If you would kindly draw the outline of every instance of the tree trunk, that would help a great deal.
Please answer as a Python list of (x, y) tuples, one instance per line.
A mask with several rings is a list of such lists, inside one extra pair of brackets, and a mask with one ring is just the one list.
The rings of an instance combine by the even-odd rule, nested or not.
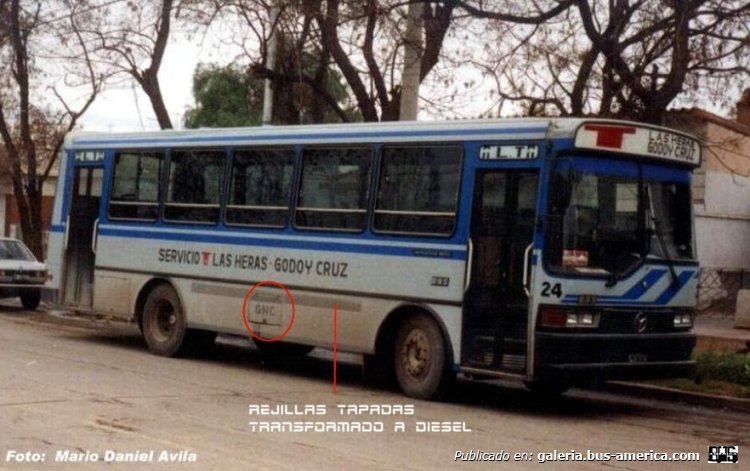
[(168, 111), (164, 102), (156, 72), (149, 70), (144, 75), (144, 79), (142, 82), (142, 87), (149, 98), (151, 103), (159, 125), (161, 129), (172, 129), (173, 127)]

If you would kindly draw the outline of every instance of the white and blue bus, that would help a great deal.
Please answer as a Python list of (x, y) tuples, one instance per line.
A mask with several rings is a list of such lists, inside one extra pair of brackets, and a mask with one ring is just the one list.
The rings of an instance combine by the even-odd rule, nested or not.
[[(669, 129), (618, 121), (578, 119), (516, 119), (449, 122), (408, 122), (171, 131), (120, 134), (72, 133), (66, 139), (49, 244), (49, 265), (62, 302), (73, 309), (138, 323), (150, 351), (167, 357), (210, 345), (218, 333), (249, 336), (246, 324), (259, 337), (258, 346), (268, 354), (304, 354), (314, 347), (333, 348), (332, 309), (338, 306), (337, 350), (364, 354), (365, 369), (392, 374), (407, 396), (433, 398), (455, 377), (518, 379), (534, 390), (554, 393), (585, 380), (679, 376), (689, 374), (695, 338), (692, 328), (698, 278), (691, 201), (691, 171), (701, 163), (701, 146), (695, 138)], [(246, 307), (247, 290), (262, 281), (271, 281), (257, 288)], [(284, 284), (296, 303), (294, 312), (287, 294), (273, 283)]]

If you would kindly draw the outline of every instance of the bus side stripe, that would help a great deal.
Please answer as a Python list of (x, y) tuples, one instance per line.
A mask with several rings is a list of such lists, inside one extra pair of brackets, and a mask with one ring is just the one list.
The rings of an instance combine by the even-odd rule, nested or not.
[(340, 243), (333, 239), (326, 242), (308, 241), (302, 238), (295, 240), (284, 240), (261, 238), (252, 239), (217, 233), (209, 235), (200, 233), (180, 232), (150, 232), (134, 230), (126, 230), (106, 228), (100, 228), (99, 236), (125, 237), (154, 240), (225, 244), (232, 244), (253, 247), (265, 247), (308, 250), (338, 252), (359, 253), (377, 255), (388, 255), (412, 257), (465, 260), (465, 251), (436, 249), (429, 246), (415, 247), (392, 246), (380, 244), (376, 241), (372, 241), (372, 244), (362, 244)]

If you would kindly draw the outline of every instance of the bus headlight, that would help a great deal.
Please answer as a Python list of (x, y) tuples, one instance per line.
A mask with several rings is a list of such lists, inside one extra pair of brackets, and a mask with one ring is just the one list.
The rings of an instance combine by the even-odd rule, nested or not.
[(594, 313), (582, 311), (566, 310), (552, 307), (542, 309), (540, 323), (542, 327), (551, 328), (597, 328), (599, 324), (599, 315)]
[(675, 328), (691, 327), (693, 323), (693, 318), (692, 314), (688, 313), (678, 313), (674, 315), (674, 319), (673, 324)]
[(599, 321), (599, 316), (595, 314), (586, 312), (572, 313), (572, 312), (568, 314), (566, 321), (566, 327), (583, 328), (594, 328), (598, 327)]

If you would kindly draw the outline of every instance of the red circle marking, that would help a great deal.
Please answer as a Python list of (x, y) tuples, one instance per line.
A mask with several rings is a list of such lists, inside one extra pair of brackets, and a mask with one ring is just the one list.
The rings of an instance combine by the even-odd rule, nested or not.
[[(290, 292), (282, 283), (272, 280), (264, 280), (257, 283), (249, 290), (244, 299), (242, 307), (242, 315), (243, 323), (246, 329), (254, 339), (265, 342), (272, 342), (280, 340), (286, 336), (291, 329), (295, 319), (296, 307), (294, 299)], [(246, 309), (249, 299), (257, 288), (266, 285), (271, 285), (283, 290), (291, 304), (291, 318), (289, 324), (283, 332), (275, 337), (271, 338), (262, 337), (253, 330), (247, 318), (247, 313)]]

